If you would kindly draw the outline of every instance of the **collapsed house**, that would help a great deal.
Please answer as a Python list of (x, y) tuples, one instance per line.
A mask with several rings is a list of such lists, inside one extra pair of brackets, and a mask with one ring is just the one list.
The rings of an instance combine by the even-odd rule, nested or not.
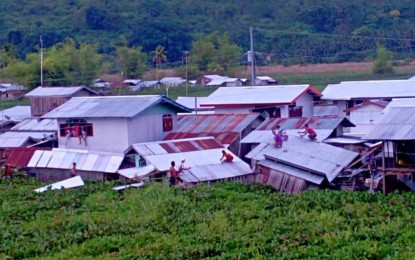
[(278, 148), (274, 146), (272, 137), (268, 142), (263, 142), (256, 146), (246, 157), (251, 160), (251, 164), (259, 174), (256, 180), (261, 183), (269, 185), (281, 192), (296, 194), (308, 189), (324, 187), (333, 181), (359, 154), (355, 152), (350, 151), (319, 142), (295, 136), (289, 136), (288, 140), (284, 142), (282, 147)]

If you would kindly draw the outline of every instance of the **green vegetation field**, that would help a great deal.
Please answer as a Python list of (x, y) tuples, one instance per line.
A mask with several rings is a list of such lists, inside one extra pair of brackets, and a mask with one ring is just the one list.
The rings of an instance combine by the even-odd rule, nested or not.
[(59, 191), (51, 191), (41, 194), (34, 193), (32, 189), (42, 185), (33, 179), (18, 178), (11, 180), (0, 180), (0, 258), (56, 258), (60, 259), (101, 258), (133, 259), (138, 257), (170, 259), (183, 258), (283, 258), (378, 259), (382, 258), (411, 259), (415, 257), (415, 234), (414, 229), (415, 193), (380, 195), (371, 195), (365, 192), (310, 191), (298, 196), (289, 196), (277, 193), (264, 186), (223, 183), (212, 186), (203, 185), (188, 191), (170, 188), (156, 184), (138, 190), (132, 189), (120, 194), (110, 189), (115, 183), (89, 183), (83, 188)]

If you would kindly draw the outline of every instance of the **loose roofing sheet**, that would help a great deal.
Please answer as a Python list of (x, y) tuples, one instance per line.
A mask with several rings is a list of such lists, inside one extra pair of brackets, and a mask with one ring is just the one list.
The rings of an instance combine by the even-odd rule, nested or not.
[(277, 86), (261, 86), (239, 87), (220, 87), (207, 98), (202, 106), (231, 105), (239, 105), (262, 104), (290, 104), (303, 93), (307, 91), (313, 92), (317, 95), (321, 94), (309, 85), (279, 85)]
[(305, 137), (301, 138), (300, 137), (290, 136), (289, 140), (284, 142), (282, 148), (277, 148), (272, 144), (268, 144), (262, 143), (245, 156), (248, 158), (258, 160), (263, 160), (266, 158), (272, 160), (279, 161), (297, 168), (325, 175), (330, 182), (359, 155), (357, 153), (353, 152), (326, 144), (320, 142), (312, 141)]
[(342, 82), (338, 84), (330, 84), (324, 89), (322, 99), (325, 100), (348, 100), (357, 99), (380, 98), (390, 98), (411, 97), (415, 97), (415, 81), (407, 80), (381, 80), (377, 81), (356, 81)]

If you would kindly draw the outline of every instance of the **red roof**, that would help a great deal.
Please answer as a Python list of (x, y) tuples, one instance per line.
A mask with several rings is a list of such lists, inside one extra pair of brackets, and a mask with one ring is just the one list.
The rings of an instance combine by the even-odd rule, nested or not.
[(5, 152), (6, 160), (4, 164), (7, 165), (14, 167), (27, 167), (27, 166), (33, 155), (36, 150), (52, 150), (49, 148), (44, 148), (36, 147), (30, 148), (20, 147), (18, 148), (9, 148), (5, 150)]
[(281, 129), (298, 129), (303, 128), (306, 123), (311, 127), (315, 129), (334, 129), (341, 124), (345, 127), (351, 127), (355, 126), (346, 118), (342, 117), (330, 116), (326, 117), (322, 117), (300, 118), (271, 118), (264, 121), (256, 130), (270, 130), (275, 129), (278, 124)]

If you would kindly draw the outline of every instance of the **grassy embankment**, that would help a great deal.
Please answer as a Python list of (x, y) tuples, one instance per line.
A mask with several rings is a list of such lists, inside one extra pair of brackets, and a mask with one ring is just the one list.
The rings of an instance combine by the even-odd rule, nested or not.
[(165, 187), (157, 184), (151, 185), (139, 190), (131, 189), (121, 195), (109, 188), (115, 183), (88, 183), (85, 187), (71, 190), (51, 191), (41, 194), (34, 193), (33, 189), (42, 185), (31, 179), (17, 178), (12, 180), (0, 180), (0, 259), (7, 259), (40, 257), (58, 259), (94, 258), (107, 259), (113, 258), (130, 259), (138, 257), (171, 259), (182, 258), (259, 258), (263, 257), (284, 258), (379, 259), (384, 258), (415, 259), (415, 238), (413, 217), (415, 213), (415, 193), (393, 194), (386, 195), (363, 192), (312, 191), (296, 196), (292, 196), (276, 193), (271, 189), (257, 185), (246, 185), (231, 183), (221, 183), (214, 186), (203, 185), (188, 191)]

